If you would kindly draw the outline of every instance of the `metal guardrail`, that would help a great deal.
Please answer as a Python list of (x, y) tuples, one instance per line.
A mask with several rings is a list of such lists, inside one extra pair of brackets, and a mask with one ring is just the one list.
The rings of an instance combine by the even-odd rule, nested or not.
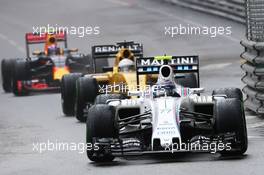
[(241, 80), (247, 85), (243, 89), (243, 91), (246, 95), (246, 99), (244, 103), (245, 107), (250, 110), (256, 112), (257, 114), (264, 115), (264, 0), (245, 0), (246, 22), (246, 29), (247, 27), (246, 36), (247, 39), (241, 41), (241, 45), (244, 46), (245, 50), (241, 55), (241, 57), (245, 62), (240, 66), (245, 73), (244, 78), (243, 76)]
[(188, 8), (216, 15), (233, 20), (241, 23), (245, 23), (246, 22), (245, 17), (246, 12), (245, 11), (245, 4), (244, 0), (164, 0), (164, 1)]
[(241, 58), (245, 61), (244, 62), (241, 66), (242, 69), (245, 73), (244, 77), (242, 77), (241, 81), (247, 85), (243, 88), (243, 92), (246, 94), (245, 107), (257, 113), (258, 114), (264, 114), (264, 42), (258, 42), (247, 40), (241, 40), (241, 45), (245, 47), (245, 51), (241, 54)]

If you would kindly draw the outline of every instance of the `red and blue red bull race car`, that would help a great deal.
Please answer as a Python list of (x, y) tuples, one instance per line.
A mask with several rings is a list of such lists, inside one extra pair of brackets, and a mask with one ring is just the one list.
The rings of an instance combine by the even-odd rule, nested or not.
[[(26, 41), (26, 58), (18, 59), (2, 59), (2, 78), (3, 88), (5, 92), (12, 92), (17, 96), (26, 95), (30, 92), (37, 91), (44, 91), (48, 90), (57, 91), (60, 89), (60, 82), (63, 75), (73, 72), (88, 73), (89, 71), (89, 66), (90, 56), (78, 53), (73, 53), (78, 51), (78, 49), (67, 49), (67, 35), (62, 31), (57, 31), (53, 33), (47, 33), (43, 34), (37, 33), (26, 33), (25, 37)], [(42, 44), (45, 43), (44, 51), (34, 50), (31, 55), (29, 46), (34, 44)], [(62, 42), (64, 43), (64, 48), (60, 48), (58, 44)]]

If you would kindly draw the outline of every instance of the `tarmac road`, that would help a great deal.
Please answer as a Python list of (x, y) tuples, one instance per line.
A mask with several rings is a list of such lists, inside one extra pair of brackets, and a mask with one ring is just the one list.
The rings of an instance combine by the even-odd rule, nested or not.
[[(219, 87), (242, 87), (240, 80), (242, 73), (239, 66), (240, 62), (239, 56), (243, 50), (239, 43), (244, 36), (245, 29), (243, 25), (230, 21), (190, 10), (177, 7), (157, 1), (145, 0), (77, 0), (73, 1), (65, 0), (40, 1), (34, 0), (6, 0), (0, 2), (0, 36), (1, 58), (25, 57), (24, 34), (32, 31), (33, 26), (47, 25), (76, 26), (100, 26), (100, 34), (86, 36), (82, 38), (75, 35), (69, 36), (69, 46), (78, 48), (82, 53), (89, 53), (91, 45), (98, 44), (111, 44), (117, 41), (130, 40), (138, 41), (144, 43), (145, 55), (149, 56), (166, 54), (181, 55), (199, 54), (201, 61), (201, 85), (206, 88), (208, 93), (213, 89)], [(249, 147), (246, 155), (240, 158), (223, 159), (217, 154), (194, 154), (178, 155), (174, 157), (134, 157), (127, 160), (118, 158), (114, 163), (96, 165), (88, 160), (85, 153), (78, 153), (78, 151), (47, 151), (40, 153), (34, 150), (33, 143), (50, 141), (52, 142), (85, 143), (85, 124), (77, 122), (74, 117), (64, 117), (61, 110), (59, 94), (39, 94), (26, 97), (15, 97), (11, 94), (6, 94), (2, 92), (0, 96), (0, 174), (6, 175), (15, 174), (24, 175), (37, 174), (106, 174), (110, 175), (119, 174), (194, 174), (198, 175), (215, 174), (263, 174), (263, 169), (264, 154), (263, 150), (264, 140), (264, 119), (248, 113), (247, 117), (249, 141)], [(200, 26), (232, 26), (232, 36), (220, 36), (213, 38), (207, 36), (193, 35), (183, 35), (172, 38), (164, 34), (164, 26), (174, 26), (178, 24)]]

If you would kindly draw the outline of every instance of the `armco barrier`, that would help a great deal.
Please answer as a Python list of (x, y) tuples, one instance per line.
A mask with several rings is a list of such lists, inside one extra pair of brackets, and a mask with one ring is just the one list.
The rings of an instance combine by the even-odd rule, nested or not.
[(243, 91), (246, 95), (245, 104), (244, 102), (246, 108), (257, 113), (257, 114), (264, 115), (264, 0), (245, 0), (246, 24), (247, 31), (246, 32), (246, 39), (241, 41), (241, 45), (244, 46), (245, 50), (241, 55), (241, 57), (245, 62), (240, 66), (245, 73), (244, 77), (241, 80), (247, 85), (243, 89)]
[(188, 8), (216, 15), (233, 20), (238, 22), (245, 23), (245, 4), (244, 0), (162, 0), (164, 1)]
[(247, 40), (241, 40), (241, 45), (245, 47), (245, 52), (241, 54), (241, 58), (244, 59), (244, 63), (240, 66), (245, 73), (244, 77), (242, 78), (242, 82), (243, 82), (247, 85), (243, 88), (243, 92), (246, 94), (245, 107), (257, 113), (258, 114), (264, 114), (264, 42), (258, 42)]

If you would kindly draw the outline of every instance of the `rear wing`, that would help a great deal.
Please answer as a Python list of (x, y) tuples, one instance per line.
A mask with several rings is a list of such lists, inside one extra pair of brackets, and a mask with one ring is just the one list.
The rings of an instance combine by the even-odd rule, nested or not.
[(136, 62), (136, 68), (137, 78), (139, 81), (139, 75), (150, 74), (159, 74), (159, 70), (162, 65), (167, 65), (171, 66), (175, 74), (176, 73), (196, 73), (197, 75), (198, 82), (198, 86), (200, 86), (199, 73), (199, 57), (197, 56), (155, 56), (157, 57), (152, 57), (138, 58)]
[(128, 48), (134, 55), (136, 59), (137, 58), (143, 57), (143, 45), (140, 43), (136, 43), (132, 41), (130, 42), (126, 42), (120, 42), (115, 45), (98, 45), (92, 46), (92, 55), (93, 67), (95, 71), (96, 69), (96, 60), (99, 59), (104, 59), (115, 58), (120, 49), (124, 48)]
[(47, 37), (48, 34), (50, 34), (54, 35), (54, 38), (55, 36), (57, 42), (64, 42), (64, 47), (67, 48), (67, 36), (65, 32), (63, 31), (61, 31), (57, 32), (59, 31), (53, 33), (27, 33), (25, 34), (26, 50), (27, 57), (31, 56), (30, 55), (29, 51), (30, 51), (29, 45), (34, 44), (39, 44), (46, 43)]

